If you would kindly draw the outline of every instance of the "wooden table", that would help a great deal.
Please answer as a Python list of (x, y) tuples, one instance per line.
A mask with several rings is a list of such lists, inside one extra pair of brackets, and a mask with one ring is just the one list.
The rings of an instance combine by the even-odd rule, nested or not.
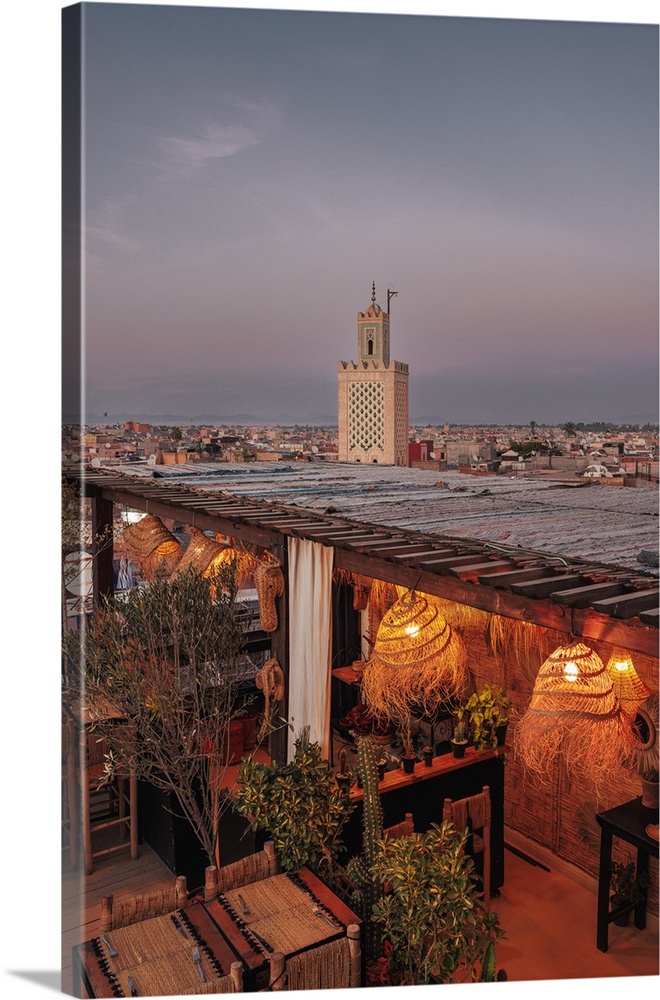
[(175, 912), (186, 933), (186, 939), (177, 931), (170, 914), (145, 920), (108, 932), (107, 936), (117, 953), (116, 957), (110, 957), (106, 946), (98, 937), (73, 948), (73, 984), (82, 983), (84, 996), (103, 998), (130, 996), (128, 977), (132, 976), (138, 996), (176, 995), (195, 992), (202, 985), (197, 968), (192, 960), (192, 947), (197, 944), (201, 957), (201, 965), (209, 983), (233, 972), (231, 966), (236, 960), (236, 955), (210, 916), (205, 904), (197, 903)]
[[(275, 875), (227, 892), (205, 905), (236, 956), (245, 966), (245, 991), (266, 988), (274, 959), (282, 965), (288, 958), (346, 936), (349, 925), (357, 925), (356, 947), (359, 951), (359, 927), (361, 920), (326, 884), (306, 867), (297, 871)], [(314, 916), (314, 910), (320, 911), (327, 919)]]
[[(244, 970), (243, 991), (248, 992), (268, 987), (269, 980), (282, 974), (287, 959), (346, 936), (359, 957), (359, 917), (334, 894), (324, 882), (304, 867), (296, 872), (276, 875), (228, 892), (209, 902), (193, 904), (175, 912), (189, 937), (185, 940), (173, 925), (171, 914), (146, 920), (109, 932), (107, 936), (118, 953), (113, 959), (99, 937), (73, 948), (73, 983), (81, 982), (88, 997), (121, 997), (130, 995), (128, 976), (132, 977), (139, 997), (201, 992), (198, 970), (192, 962), (192, 946), (197, 943), (208, 982), (231, 973), (233, 963), (240, 962)], [(352, 941), (346, 929), (357, 924), (357, 935)], [(250, 912), (245, 915), (239, 895)], [(315, 917), (314, 909), (319, 910), (325, 917)]]
[(657, 859), (659, 855), (659, 844), (646, 833), (646, 826), (652, 822), (657, 822), (657, 812), (642, 805), (639, 797), (628, 802), (596, 815), (597, 821), (601, 828), (600, 855), (597, 912), (597, 948), (603, 952), (608, 951), (608, 935), (609, 923), (623, 911), (634, 909), (634, 926), (642, 930), (646, 925), (646, 888), (641, 899), (637, 904), (631, 904), (614, 912), (609, 912), (609, 889), (610, 885), (613, 836), (617, 837), (637, 848), (637, 875), (643, 875), (648, 869), (648, 860), (651, 855)]

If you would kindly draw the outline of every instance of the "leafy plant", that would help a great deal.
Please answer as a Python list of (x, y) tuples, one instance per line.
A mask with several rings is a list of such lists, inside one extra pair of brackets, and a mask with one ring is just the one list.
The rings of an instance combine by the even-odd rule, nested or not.
[(496, 730), (498, 726), (508, 723), (511, 701), (506, 695), (502, 687), (485, 684), (481, 690), (472, 694), (465, 704), (459, 707), (455, 713), (459, 722), (469, 720), (470, 728), (474, 744), (476, 750), (480, 750), (487, 746), (495, 747), (497, 743)]
[(239, 768), (234, 798), (236, 810), (250, 819), (252, 829), (265, 829), (274, 842), (280, 863), (285, 871), (307, 866), (332, 880), (338, 857), (342, 849), (341, 831), (356, 803), (338, 790), (327, 760), (323, 759), (320, 745), (298, 738), (295, 742), (294, 760), (282, 766), (258, 763), (251, 757), (244, 758)]
[[(176, 797), (183, 816), (189, 821), (210, 862), (214, 863), (219, 813), (228, 803), (215, 792), (222, 782), (224, 751), (228, 748), (230, 722), (238, 715), (234, 666), (245, 641), (244, 623), (237, 613), (235, 576), (228, 564), (206, 580), (191, 568), (169, 581), (157, 579), (144, 587), (131, 589), (125, 598), (106, 597), (82, 632), (67, 631), (64, 636), (65, 653), (71, 665), (65, 697), (84, 705), (93, 721), (91, 729), (95, 738), (108, 743), (105, 765), (108, 780), (119, 770), (132, 769), (137, 777)], [(107, 717), (108, 704), (122, 721)]]
[(384, 842), (372, 866), (372, 873), (385, 884), (388, 890), (374, 905), (373, 919), (381, 924), (389, 947), (391, 979), (403, 985), (477, 981), (488, 947), (503, 935), (497, 915), (488, 911), (478, 896), (473, 861), (464, 851), (468, 831), (455, 832), (451, 824), (444, 821), (440, 826), (434, 823), (428, 832)]
[(610, 892), (617, 901), (636, 903), (641, 901), (644, 897), (644, 892), (648, 884), (648, 873), (644, 872), (638, 875), (633, 861), (629, 855), (627, 862), (612, 861), (611, 865), (610, 884)]

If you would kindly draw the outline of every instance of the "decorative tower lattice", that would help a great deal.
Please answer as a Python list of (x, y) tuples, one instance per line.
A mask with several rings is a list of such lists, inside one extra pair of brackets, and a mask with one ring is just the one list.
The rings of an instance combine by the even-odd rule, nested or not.
[[(376, 303), (375, 283), (372, 283), (371, 303), (367, 310), (357, 313), (358, 361), (340, 361), (338, 365), (338, 416), (339, 434), (338, 457), (340, 461), (386, 464), (408, 466), (409, 405), (408, 400), (409, 369), (407, 364), (390, 359), (390, 315)], [(390, 296), (396, 293), (388, 293), (388, 309)]]

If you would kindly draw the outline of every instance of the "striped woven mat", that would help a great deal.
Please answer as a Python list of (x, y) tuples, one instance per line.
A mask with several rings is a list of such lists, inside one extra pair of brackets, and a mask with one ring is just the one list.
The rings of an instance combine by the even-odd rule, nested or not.
[[(110, 957), (106, 946), (99, 937), (92, 942), (99, 964), (109, 983), (113, 997), (130, 996), (129, 975), (133, 980), (138, 996), (165, 996), (196, 992), (217, 992), (217, 983), (230, 970), (224, 970), (206, 943), (193, 926), (185, 919), (185, 911), (178, 910), (176, 914), (187, 935), (186, 939), (177, 931), (170, 914), (149, 919), (108, 932), (108, 937), (118, 955)], [(207, 981), (206, 987), (201, 981), (198, 970), (192, 959), (192, 949), (195, 944), (199, 949), (202, 967)]]
[[(268, 956), (271, 952), (281, 951), (286, 956), (345, 934), (346, 928), (314, 895), (293, 873), (284, 873), (227, 892), (218, 897), (219, 902), (226, 908), (248, 941)], [(243, 905), (248, 909), (249, 913), (243, 913)]]

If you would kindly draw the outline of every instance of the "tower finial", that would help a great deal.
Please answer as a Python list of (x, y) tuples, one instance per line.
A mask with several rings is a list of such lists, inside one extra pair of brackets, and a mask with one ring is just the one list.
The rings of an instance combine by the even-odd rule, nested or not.
[(375, 282), (376, 281), (372, 282), (372, 303), (374, 306), (376, 302), (375, 283)]

